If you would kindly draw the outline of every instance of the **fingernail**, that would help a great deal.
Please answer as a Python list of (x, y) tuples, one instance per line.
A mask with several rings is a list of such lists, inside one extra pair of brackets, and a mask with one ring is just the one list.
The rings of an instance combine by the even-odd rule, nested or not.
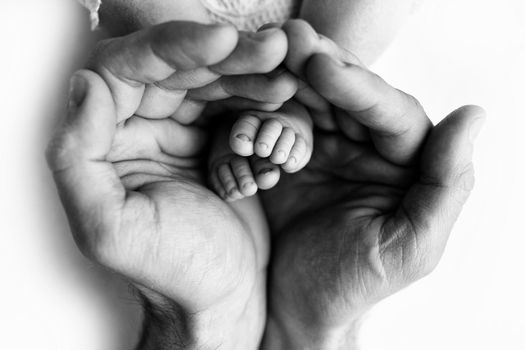
[(269, 27), (255, 33), (255, 38), (264, 38), (269, 35), (272, 35), (277, 32), (281, 31), (281, 29), (279, 28), (273, 27)]
[(485, 122), (485, 118), (481, 117), (479, 117), (474, 120), (470, 126), (469, 131), (469, 139), (471, 143), (473, 143), (479, 134)]
[(278, 23), (274, 22), (270, 23), (268, 23), (261, 26), (257, 31), (258, 32), (264, 31), (267, 30), (274, 28), (280, 28), (280, 25)]
[(236, 138), (242, 141), (246, 142), (250, 142), (251, 140), (247, 135), (243, 134), (239, 134), (235, 136), (237, 137)]
[(87, 84), (85, 78), (78, 74), (76, 74), (71, 77), (69, 84), (69, 89), (68, 108), (74, 108), (79, 107), (82, 103), (86, 95), (86, 90)]

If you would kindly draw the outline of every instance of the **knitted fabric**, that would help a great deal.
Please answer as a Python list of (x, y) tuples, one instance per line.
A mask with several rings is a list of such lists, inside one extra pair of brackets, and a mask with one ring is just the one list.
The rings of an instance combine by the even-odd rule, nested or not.
[(216, 23), (228, 23), (233, 25), (240, 30), (254, 31), (264, 24), (271, 22), (276, 22), (280, 23), (289, 18), (297, 15), (299, 8), (299, 0), (201, 0), (201, 2), (208, 12), (211, 20)]
[[(217, 23), (228, 23), (233, 25), (240, 30), (254, 31), (264, 24), (271, 22), (275, 22), (280, 23), (291, 17), (295, 17), (299, 10), (300, 0), (200, 0), (208, 13), (212, 22)], [(98, 11), (101, 4), (101, 0), (77, 0), (90, 11), (91, 24), (93, 30), (97, 27), (99, 23)]]

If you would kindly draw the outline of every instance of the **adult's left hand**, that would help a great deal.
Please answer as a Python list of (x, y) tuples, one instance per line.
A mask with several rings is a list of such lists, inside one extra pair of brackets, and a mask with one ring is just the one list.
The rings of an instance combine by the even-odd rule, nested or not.
[[(473, 142), (483, 120), (484, 112), (478, 107), (468, 106), (457, 109), (434, 128), (416, 99), (394, 88), (343, 51), (334, 56), (335, 44), (318, 35), (303, 21), (291, 21), (284, 26), (291, 44), (310, 43), (288, 53), (288, 68), (300, 74), (328, 104), (324, 114), (332, 117), (331, 127), (315, 129), (315, 146), (311, 161), (302, 172), (284, 176), (276, 188), (263, 194), (263, 200), (274, 234), (269, 289), (269, 316), (264, 346), (269, 349), (327, 349), (354, 348), (357, 327), (363, 314), (376, 303), (429, 273), (439, 261), (454, 223), (474, 184), (472, 160)], [(347, 62), (339, 61), (346, 56)]]

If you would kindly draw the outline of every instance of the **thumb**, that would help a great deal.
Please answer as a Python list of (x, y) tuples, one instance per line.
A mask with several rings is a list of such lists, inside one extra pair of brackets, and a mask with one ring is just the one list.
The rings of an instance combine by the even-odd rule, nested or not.
[(403, 227), (405, 232), (404, 237), (400, 239), (393, 249), (398, 251), (401, 247), (412, 259), (403, 259), (409, 266), (404, 266), (404, 270), (409, 272), (411, 277), (416, 276), (422, 277), (434, 269), (441, 257), (453, 225), (460, 213), (463, 205), (466, 201), (474, 184), (474, 171), (472, 161), (474, 139), (478, 134), (485, 119), (485, 112), (480, 107), (472, 106), (464, 106), (453, 112), (432, 130), (424, 147), (420, 164), (420, 177), (416, 184), (411, 187), (403, 200), (399, 209), (392, 219), (395, 223), (395, 227)]
[(116, 219), (124, 201), (125, 191), (111, 163), (106, 161), (106, 156), (110, 150), (116, 128), (116, 113), (111, 93), (105, 82), (94, 72), (84, 70), (76, 72), (70, 82), (70, 97), (67, 116), (57, 130), (48, 147), (46, 156), (55, 181), (74, 236), (81, 250), (88, 256), (96, 253), (92, 248), (110, 232), (114, 231), (117, 224)]

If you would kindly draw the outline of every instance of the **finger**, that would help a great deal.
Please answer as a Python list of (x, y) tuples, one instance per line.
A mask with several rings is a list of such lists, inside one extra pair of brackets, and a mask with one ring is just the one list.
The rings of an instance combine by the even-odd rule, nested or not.
[(212, 67), (198, 67), (194, 69), (177, 71), (158, 83), (159, 86), (166, 89), (172, 89), (183, 90), (201, 88), (213, 82), (218, 79), (223, 75), (243, 75), (269, 73), (279, 66), (283, 60), (286, 54), (287, 44), (286, 37), (280, 29), (275, 29), (257, 33), (240, 32), (236, 47), (232, 53), (225, 59), (218, 64)]
[[(275, 104), (255, 101), (239, 97), (232, 97), (224, 100), (208, 102), (202, 101), (195, 101), (193, 103), (205, 105), (206, 107), (201, 114), (196, 116), (200, 125), (206, 125), (215, 119), (225, 115), (232, 115), (236, 113), (243, 113), (247, 111), (273, 112), (281, 108), (282, 104), (278, 103)], [(178, 120), (181, 118), (186, 121), (186, 118), (178, 110), (172, 118)], [(187, 101), (193, 101), (186, 98), (181, 105), (183, 108)]]
[(401, 165), (408, 164), (412, 162), (432, 125), (424, 110), (416, 99), (409, 95), (388, 85), (383, 79), (359, 65), (343, 64), (325, 55), (314, 55), (307, 63), (307, 79), (314, 89), (329, 101), (338, 107), (344, 110), (353, 118), (370, 129), (371, 137), (379, 153), (388, 160)]
[(210, 84), (201, 88), (190, 90), (188, 96), (194, 99), (208, 101), (213, 101), (226, 99), (232, 97), (239, 97), (266, 103), (271, 103), (273, 104), (282, 103), (292, 98), (297, 90), (297, 80), (289, 73), (285, 71), (281, 71), (276, 75), (260, 75), (224, 76)]
[(311, 56), (315, 54), (325, 54), (341, 61), (356, 64), (361, 64), (358, 58), (350, 52), (338, 46), (335, 42), (324, 36), (317, 33), (309, 23), (300, 19), (292, 19), (283, 24), (282, 29), (286, 34), (288, 39), (288, 52), (285, 61), (286, 67), (299, 76), (304, 76), (304, 71), (306, 63)]
[(135, 114), (150, 119), (161, 119), (166, 118), (174, 114), (180, 107), (186, 95), (186, 90), (169, 90), (162, 88), (155, 84), (148, 84), (145, 89), (141, 102)]
[(112, 151), (106, 156), (107, 160), (114, 162), (138, 158), (147, 159), (172, 164), (176, 160), (172, 158), (185, 158), (197, 156), (203, 150), (206, 140), (203, 129), (193, 126), (188, 126), (180, 124), (169, 118), (157, 120), (150, 120), (135, 116), (123, 123), (119, 124), (113, 143)]
[(199, 88), (207, 85), (220, 78), (221, 76), (219, 73), (213, 72), (207, 67), (196, 67), (198, 68), (187, 70), (181, 70), (177, 71), (172, 74), (167, 78), (163, 80), (158, 82), (157, 85), (165, 89), (172, 90), (185, 90)]
[(102, 262), (103, 258), (99, 252), (100, 242), (110, 238), (117, 228), (117, 221), (125, 199), (125, 191), (111, 163), (106, 161), (106, 156), (110, 151), (115, 131), (116, 117), (115, 108), (109, 88), (99, 76), (92, 72), (84, 70), (76, 73), (72, 79), (71, 101), (68, 115), (52, 140), (47, 150), (47, 159), (54, 178), (75, 239), (83, 253)]
[(304, 106), (308, 108), (314, 125), (323, 130), (328, 131), (336, 131), (337, 127), (335, 119), (334, 120), (332, 105), (323, 97), (310, 86), (302, 80), (298, 80), (298, 88), (294, 98)]
[(369, 129), (355, 119), (351, 117), (349, 117), (347, 113), (338, 108), (334, 108), (335, 120), (340, 129), (345, 135), (349, 139), (353, 141), (360, 142), (370, 141), (370, 134)]
[(279, 66), (283, 61), (286, 55), (288, 47), (285, 33), (280, 28), (270, 28), (265, 30), (254, 33), (250, 32), (243, 32), (239, 33), (239, 37), (238, 44), (233, 53), (226, 59), (210, 67), (211, 71), (224, 75), (232, 75), (254, 73), (269, 73)]
[(485, 113), (480, 107), (466, 106), (455, 111), (440, 123), (432, 130), (422, 154), (420, 178), (409, 190), (395, 215), (385, 222), (383, 227), (385, 234), (382, 244), (385, 248), (385, 259), (397, 259), (399, 252), (403, 252), (404, 269), (413, 277), (422, 277), (431, 271), (439, 261), (453, 225), (456, 220), (474, 185), (474, 174), (472, 162), (473, 142), (485, 118)]
[(177, 70), (189, 70), (214, 64), (223, 60), (232, 53), (237, 44), (238, 36), (237, 32), (232, 26), (206, 25), (189, 22), (168, 22), (119, 38), (107, 40), (100, 43), (91, 58), (88, 67), (99, 73), (104, 79), (110, 88), (116, 102), (118, 121), (131, 116), (138, 108), (144, 89), (144, 84), (152, 83), (166, 79)]
[(202, 115), (206, 107), (206, 102), (202, 101), (193, 100), (191, 99), (185, 98), (181, 103), (179, 107), (171, 117), (174, 120), (181, 124), (186, 125), (192, 124), (194, 122)]

